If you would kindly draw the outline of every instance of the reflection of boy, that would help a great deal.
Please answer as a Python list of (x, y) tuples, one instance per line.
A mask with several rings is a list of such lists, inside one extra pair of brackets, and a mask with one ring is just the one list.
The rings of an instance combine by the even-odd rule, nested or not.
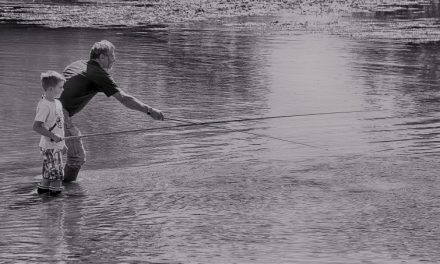
[(50, 192), (50, 194), (59, 194), (62, 189), (63, 172), (62, 157), (62, 152), (66, 152), (66, 146), (63, 138), (64, 134), (64, 125), (63, 110), (61, 102), (58, 99), (62, 92), (65, 79), (62, 75), (54, 71), (49, 71), (41, 74), (42, 85), (45, 92), (42, 99), (38, 103), (33, 126), (33, 130), (42, 135), (39, 144), (43, 158), (43, 168), (42, 173), (43, 179), (38, 185), (38, 193)]

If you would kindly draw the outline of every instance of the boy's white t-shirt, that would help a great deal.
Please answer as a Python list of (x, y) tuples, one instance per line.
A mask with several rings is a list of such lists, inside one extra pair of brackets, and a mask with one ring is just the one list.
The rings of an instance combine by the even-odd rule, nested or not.
[[(55, 125), (51, 132), (59, 136), (64, 137), (64, 121), (63, 110), (62, 105), (60, 101), (56, 99), (54, 101), (50, 101), (42, 97), (37, 106), (36, 112), (35, 121), (39, 121), (44, 123), (44, 127), (49, 130), (51, 128)], [(55, 149), (62, 150), (65, 146), (65, 142), (64, 140), (57, 143), (44, 136), (41, 136), (39, 147), (46, 149)]]

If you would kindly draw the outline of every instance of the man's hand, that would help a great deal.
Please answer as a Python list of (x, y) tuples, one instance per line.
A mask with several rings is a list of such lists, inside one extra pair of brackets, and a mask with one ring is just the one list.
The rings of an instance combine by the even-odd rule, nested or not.
[(159, 110), (154, 108), (150, 108), (148, 113), (153, 119), (158, 120), (164, 120), (164, 116), (162, 112)]
[(118, 90), (120, 91), (116, 93), (112, 96), (115, 98), (122, 104), (127, 108), (137, 110), (146, 113), (156, 120), (164, 120), (164, 117), (161, 111), (157, 109), (150, 107), (131, 95), (121, 90)]

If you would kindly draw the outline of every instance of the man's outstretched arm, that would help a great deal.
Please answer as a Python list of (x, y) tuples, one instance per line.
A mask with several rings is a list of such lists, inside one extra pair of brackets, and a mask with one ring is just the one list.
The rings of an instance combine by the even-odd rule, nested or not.
[(164, 118), (163, 113), (159, 110), (152, 107), (142, 102), (133, 96), (121, 90), (120, 91), (114, 94), (113, 97), (115, 98), (122, 104), (126, 107), (135, 110), (145, 113), (151, 116), (153, 119), (158, 120), (164, 120)]

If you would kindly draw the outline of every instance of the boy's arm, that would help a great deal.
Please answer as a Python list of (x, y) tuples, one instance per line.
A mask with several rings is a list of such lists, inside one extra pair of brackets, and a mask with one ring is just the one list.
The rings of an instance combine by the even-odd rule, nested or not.
[(63, 138), (53, 133), (44, 127), (44, 123), (40, 121), (34, 121), (33, 128), (33, 130), (42, 135), (51, 139), (56, 142), (59, 142), (63, 140)]
[(151, 116), (153, 119), (158, 120), (164, 120), (164, 118), (163, 113), (159, 110), (151, 107), (145, 104), (133, 96), (121, 90), (120, 91), (114, 94), (113, 97), (114, 97), (122, 104), (126, 107), (135, 110), (145, 113)]

